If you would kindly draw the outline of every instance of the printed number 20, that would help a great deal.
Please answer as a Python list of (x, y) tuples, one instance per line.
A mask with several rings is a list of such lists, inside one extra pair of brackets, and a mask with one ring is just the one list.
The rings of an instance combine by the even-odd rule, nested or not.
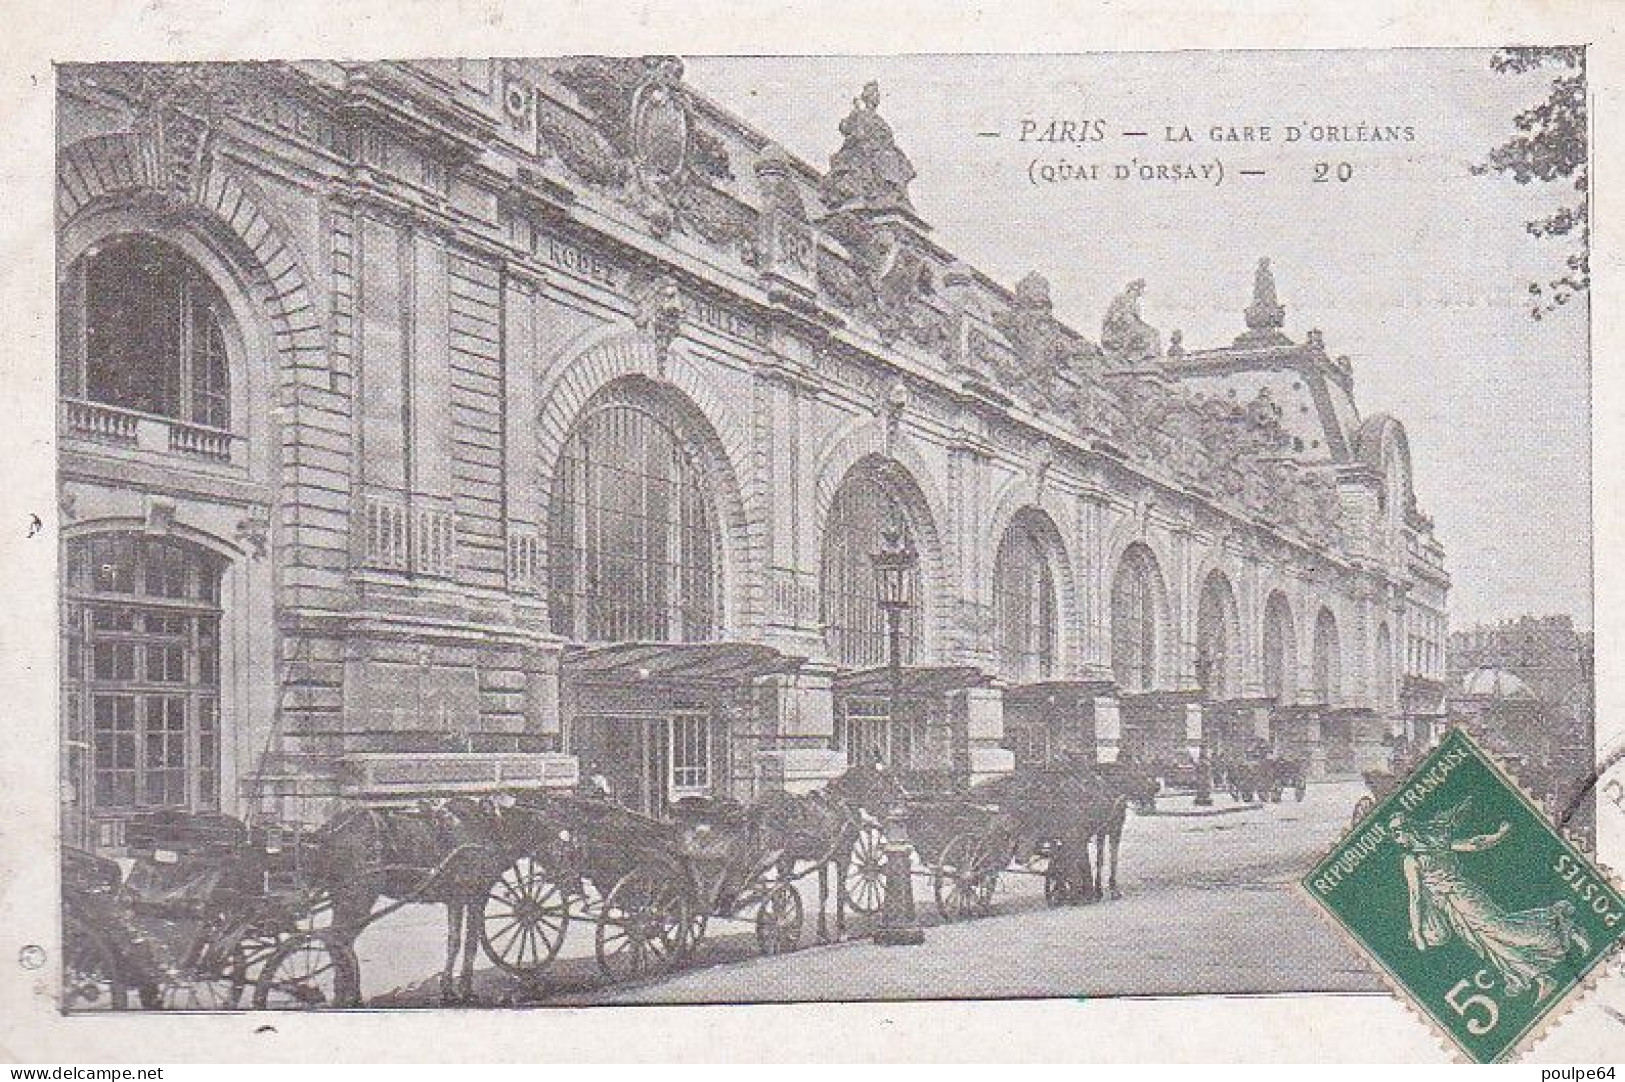
[[(1493, 988), (1493, 983), (1487, 970), (1479, 970), (1471, 981), (1464, 979), (1457, 982), (1445, 996), (1446, 1001), (1455, 1012), (1466, 1020), (1466, 1027), (1469, 1033), (1476, 1036), (1484, 1035), (1495, 1027), (1499, 1019), (1499, 1008), (1495, 1001), (1481, 992)], [(1477, 1009), (1481, 1010), (1483, 1014), (1470, 1016), (1469, 1012)], [(1464, 992), (1469, 992), (1475, 987), (1481, 991), (1462, 996)]]
[(1325, 183), (1334, 178), (1340, 182), (1347, 182), (1352, 179), (1353, 167), (1351, 163), (1345, 162), (1332, 163), (1324, 162), (1316, 162), (1313, 169), (1313, 181), (1317, 183)]

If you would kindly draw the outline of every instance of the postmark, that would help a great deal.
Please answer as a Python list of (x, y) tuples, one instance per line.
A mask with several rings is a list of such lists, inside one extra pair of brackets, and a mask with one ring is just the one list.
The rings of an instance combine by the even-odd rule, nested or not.
[(1490, 1062), (1506, 1059), (1555, 1016), (1625, 935), (1625, 898), (1583, 854), (1555, 831), (1507, 774), (1464, 732), (1456, 728), (1300, 882), (1310, 896), (1364, 951), (1390, 981), (1473, 1061)]

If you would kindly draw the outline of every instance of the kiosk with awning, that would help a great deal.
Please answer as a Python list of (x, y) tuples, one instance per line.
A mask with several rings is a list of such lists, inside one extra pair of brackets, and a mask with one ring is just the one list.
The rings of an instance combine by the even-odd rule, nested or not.
[(1003, 699), (1004, 745), (1013, 752), (1016, 768), (1038, 767), (1064, 756), (1081, 755), (1090, 759), (1098, 759), (1097, 700), (1112, 693), (1115, 685), (1109, 680), (1049, 680), (1011, 686), (1005, 689)]
[(660, 817), (681, 798), (747, 795), (755, 753), (777, 736), (770, 730), (773, 711), (764, 707), (761, 696), (777, 694), (767, 678), (794, 675), (806, 660), (763, 645), (740, 643), (652, 643), (630, 642), (567, 648), (561, 663), (561, 701), (568, 750), (578, 757), (583, 786), (598, 788), (626, 807)]
[(904, 666), (896, 670), (886, 666), (838, 672), (834, 677), (835, 747), (845, 753), (848, 764), (881, 763), (898, 770), (964, 780), (975, 771), (975, 745), (981, 736), (997, 737), (997, 719), (987, 724), (989, 706), (996, 713), (998, 698), (990, 676), (975, 666)]

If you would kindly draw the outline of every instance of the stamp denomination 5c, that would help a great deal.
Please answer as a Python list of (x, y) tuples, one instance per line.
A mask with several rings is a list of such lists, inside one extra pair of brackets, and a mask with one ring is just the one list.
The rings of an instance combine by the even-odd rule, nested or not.
[(1456, 729), (1301, 882), (1310, 895), (1359, 943), (1392, 982), (1472, 1059), (1483, 1062), (1504, 1059), (1556, 1012), (1625, 934), (1625, 899), (1592, 864), (1549, 825), (1517, 786), (1464, 732)]

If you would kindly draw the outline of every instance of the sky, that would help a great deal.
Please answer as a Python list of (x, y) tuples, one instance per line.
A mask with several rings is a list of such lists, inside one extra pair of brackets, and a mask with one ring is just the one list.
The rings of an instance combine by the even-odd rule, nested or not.
[[(1225, 345), (1240, 331), (1258, 257), (1271, 257), (1290, 336), (1321, 328), (1330, 353), (1351, 356), (1361, 416), (1383, 411), (1401, 418), (1409, 434), (1418, 502), (1434, 518), (1452, 578), (1451, 624), (1458, 628), (1528, 613), (1565, 613), (1591, 627), (1590, 376), (1585, 305), (1573, 304), (1538, 322), (1527, 314), (1527, 283), (1555, 278), (1568, 251), (1564, 241), (1528, 237), (1524, 222), (1550, 211), (1572, 192), (1469, 171), (1513, 131), (1512, 116), (1543, 99), (1552, 74), (1505, 75), (1491, 71), (1488, 50), (1406, 50), (989, 56), (739, 57), (686, 58), (688, 84), (821, 169), (841, 141), (837, 126), (867, 80), (881, 84), (881, 110), (918, 173), (909, 194), (935, 241), (1008, 286), (1035, 269), (1049, 278), (1058, 316), (1095, 339), (1108, 302), (1133, 278), (1147, 280), (1142, 315), (1165, 334), (1180, 327), (1187, 349)], [(1413, 141), (1285, 143), (1286, 127), (1410, 125)], [(1223, 182), (1112, 180), (1111, 164), (1223, 163)], [(1105, 140), (1078, 145), (1022, 141), (1023, 122), (1099, 120)], [(1105, 179), (1034, 185), (1029, 178), (1032, 163), (1097, 163)], [(1272, 128), (1270, 142), (1212, 142), (1212, 126)], [(1166, 127), (1191, 128), (1193, 143), (1168, 142)], [(1312, 180), (1317, 162), (1329, 167), (1325, 183)]]

